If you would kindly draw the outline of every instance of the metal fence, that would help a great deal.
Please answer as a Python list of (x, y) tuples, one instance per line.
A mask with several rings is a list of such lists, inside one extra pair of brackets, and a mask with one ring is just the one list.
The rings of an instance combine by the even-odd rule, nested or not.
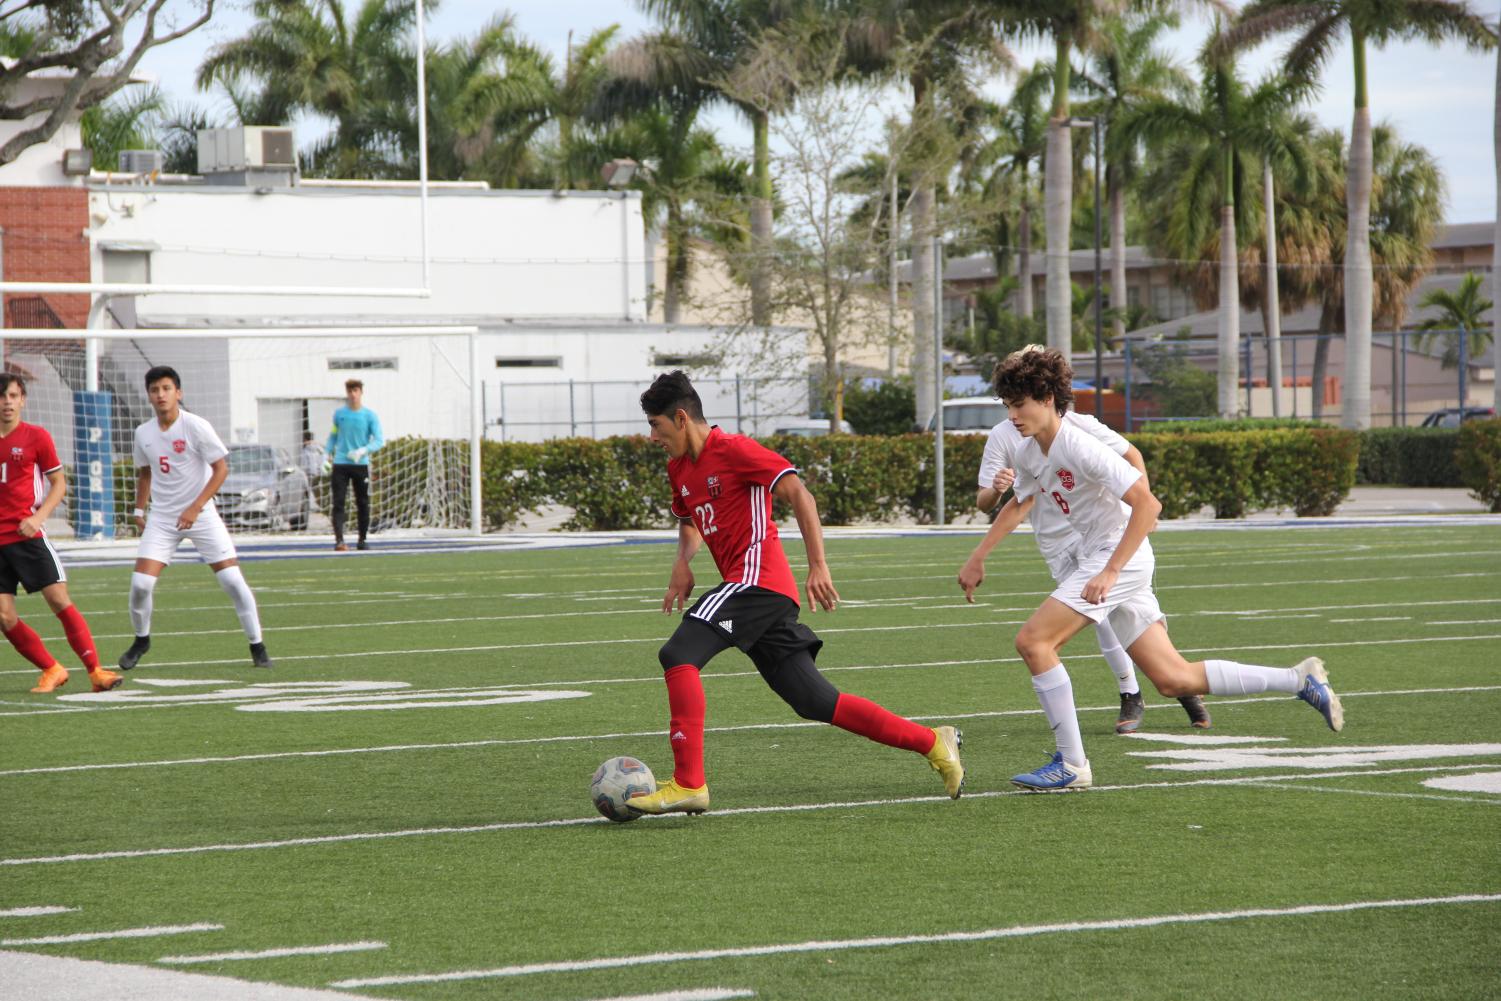
[[(1477, 376), (1495, 378), (1488, 343), (1482, 358), (1471, 358), (1472, 335), (1460, 330), (1377, 332), (1372, 335), (1371, 386), (1371, 422), (1373, 426), (1414, 426), (1428, 421), (1458, 424), (1462, 407), (1484, 412), (1494, 401), (1492, 383), (1477, 383)], [(1274, 408), (1267, 341), (1261, 336), (1242, 337), (1240, 351), (1240, 414), (1255, 417), (1319, 418), (1337, 423), (1344, 407), (1344, 335), (1282, 335), (1282, 385)], [(1143, 373), (1143, 352), (1180, 349), (1186, 362), (1214, 373), (1218, 356), (1210, 340), (1178, 341), (1166, 340), (1146, 346), (1128, 339), (1117, 361), (1117, 376), (1124, 406), (1123, 424), (1127, 430), (1138, 430), (1155, 422), (1200, 418), (1209, 414), (1171, 412), (1152, 391), (1150, 378)], [(1320, 379), (1315, 367), (1320, 341), (1326, 342), (1325, 369)]]
[[(603, 437), (626, 434), (645, 434), (648, 428), (638, 400), (651, 380), (593, 381), (572, 380), (560, 382), (488, 382), (484, 388), (484, 427), (491, 440), (538, 441), (561, 437)], [(807, 378), (744, 378), (694, 379), (708, 421), (729, 431), (753, 435), (771, 434), (794, 419), (807, 419), (814, 396)]]

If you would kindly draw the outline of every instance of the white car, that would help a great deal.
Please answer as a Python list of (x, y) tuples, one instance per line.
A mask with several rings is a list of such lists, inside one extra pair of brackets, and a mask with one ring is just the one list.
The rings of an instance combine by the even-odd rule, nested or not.
[[(773, 435), (790, 435), (804, 437), (815, 437), (830, 434), (828, 419), (799, 418), (783, 420), (777, 423)], [(848, 421), (841, 421), (839, 433), (848, 434), (854, 434), (853, 428)]]
[[(1007, 419), (1007, 409), (1001, 401), (988, 397), (944, 400), (943, 405), (944, 433), (969, 434), (987, 434), (994, 426)], [(936, 411), (928, 420), (925, 431), (932, 433), (936, 430)]]

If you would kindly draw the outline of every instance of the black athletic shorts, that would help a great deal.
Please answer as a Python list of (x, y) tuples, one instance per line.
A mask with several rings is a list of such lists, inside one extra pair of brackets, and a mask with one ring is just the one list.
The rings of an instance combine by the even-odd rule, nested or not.
[(806, 650), (815, 658), (823, 643), (809, 627), (798, 621), (799, 607), (795, 601), (783, 594), (753, 585), (725, 582), (707, 592), (685, 613), (684, 622), (694, 622), (707, 626), (733, 645), (750, 655), (759, 664), (763, 661), (774, 664), (799, 651)]
[(16, 595), (18, 583), (24, 586), (28, 593), (35, 593), (50, 585), (66, 581), (66, 574), (59, 558), (45, 537), (37, 536), (0, 546), (0, 594)]

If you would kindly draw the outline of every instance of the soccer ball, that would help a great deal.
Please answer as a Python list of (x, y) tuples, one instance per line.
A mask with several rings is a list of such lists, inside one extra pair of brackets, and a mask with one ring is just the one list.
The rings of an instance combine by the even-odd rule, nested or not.
[(639, 815), (627, 808), (626, 802), (630, 797), (655, 792), (657, 785), (652, 772), (646, 764), (632, 757), (621, 756), (609, 759), (600, 765), (593, 776), (591, 784), (591, 798), (601, 814), (611, 821), (626, 822), (636, 819)]

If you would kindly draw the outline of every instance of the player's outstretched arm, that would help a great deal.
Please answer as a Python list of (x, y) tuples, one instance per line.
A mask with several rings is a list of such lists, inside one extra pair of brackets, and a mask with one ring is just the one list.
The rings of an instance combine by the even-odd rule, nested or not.
[(967, 602), (974, 603), (973, 594), (984, 580), (984, 562), (990, 551), (1019, 526), (1030, 510), (1036, 498), (1030, 497), (1019, 504), (1014, 496), (1001, 510), (987, 532), (961, 569), (958, 578), (959, 585), (964, 590)]
[(683, 610), (695, 586), (695, 580), (689, 563), (702, 544), (702, 536), (691, 521), (680, 521), (677, 555), (671, 572), (668, 589), (664, 597), (662, 611), (670, 614), (675, 602), (678, 612)]
[(777, 482), (774, 492), (775, 496), (791, 506), (804, 542), (809, 568), (806, 583), (809, 610), (815, 612), (820, 608), (830, 611), (835, 609), (839, 600), (825, 558), (820, 521), (815, 500), (797, 475), (784, 475)]
[(1138, 478), (1121, 498), (1132, 510), (1121, 540), (1102, 571), (1089, 581), (1082, 590), (1081, 595), (1089, 603), (1100, 604), (1105, 600), (1122, 570), (1156, 526), (1162, 505), (1151, 492), (1144, 478)]

